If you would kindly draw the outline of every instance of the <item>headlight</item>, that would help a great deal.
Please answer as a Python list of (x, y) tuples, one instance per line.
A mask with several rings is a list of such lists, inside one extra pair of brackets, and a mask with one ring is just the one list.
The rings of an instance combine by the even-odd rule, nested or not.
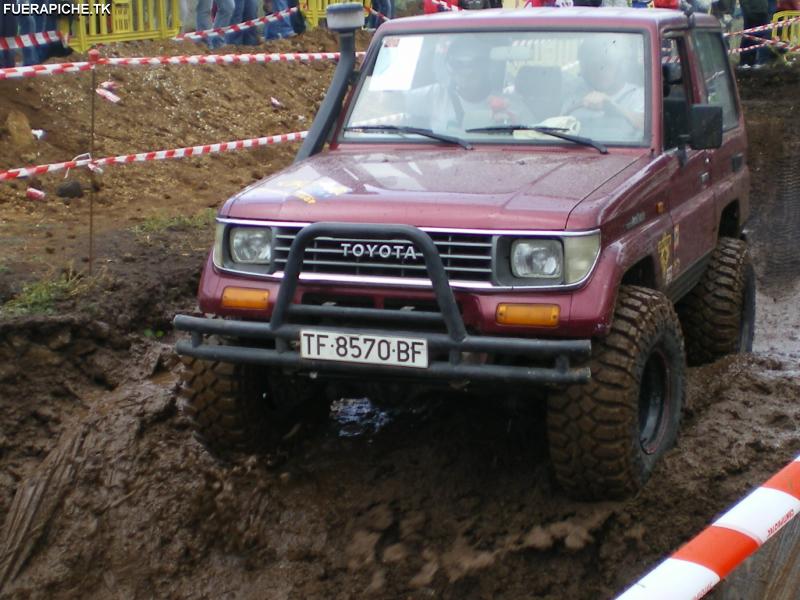
[(558, 240), (546, 239), (537, 240), (533, 239), (530, 240), (518, 240), (513, 242), (511, 250), (511, 267), (513, 275), (518, 278), (530, 278), (550, 280), (560, 283), (563, 271), (563, 253), (561, 244)]
[(565, 284), (573, 284), (578, 282), (585, 278), (589, 273), (594, 265), (600, 249), (600, 233), (598, 232), (589, 235), (571, 236), (563, 238), (566, 268)]
[(232, 260), (237, 263), (252, 264), (269, 264), (272, 259), (272, 230), (264, 227), (232, 227), (229, 232), (229, 249)]

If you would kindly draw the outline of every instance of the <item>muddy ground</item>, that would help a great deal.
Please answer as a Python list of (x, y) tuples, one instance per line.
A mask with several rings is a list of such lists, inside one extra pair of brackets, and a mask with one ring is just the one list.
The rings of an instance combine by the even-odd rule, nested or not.
[[(690, 371), (689, 398), (679, 444), (667, 455), (642, 493), (626, 502), (586, 504), (569, 501), (552, 483), (539, 413), (498, 408), (497, 398), (432, 397), (386, 411), (361, 398), (337, 402), (322, 429), (291, 444), (282, 462), (253, 455), (219, 463), (194, 440), (180, 409), (170, 318), (194, 306), (193, 294), (210, 235), (206, 213), (242, 186), (290, 162), (295, 145), (224, 156), (109, 168), (97, 181), (93, 273), (87, 276), (89, 196), (64, 201), (54, 195), (61, 176), (44, 176), (37, 184), (49, 194), (42, 202), (25, 199), (23, 182), (0, 184), (0, 303), (16, 297), (29, 282), (67, 279), (72, 284), (46, 315), (14, 317), (6, 312), (0, 322), (0, 594), (9, 598), (499, 598), (595, 599), (611, 597), (797, 454), (800, 444), (800, 280), (794, 242), (800, 234), (800, 106), (800, 69), (747, 73), (741, 84), (752, 147), (754, 217), (750, 229), (759, 280), (759, 318), (755, 353)], [(120, 106), (98, 101), (97, 156), (296, 131), (308, 124), (331, 74), (330, 64), (109, 70), (101, 77), (119, 81)], [(0, 134), (0, 169), (69, 158), (87, 150), (87, 74), (0, 82), (0, 124), (15, 110), (47, 136), (40, 142), (15, 137), (16, 115)], [(197, 48), (143, 43), (105, 49), (131, 56), (198, 52)], [(321, 32), (278, 43), (279, 49), (333, 49), (336, 43)], [(738, 598), (766, 597), (741, 586)]]

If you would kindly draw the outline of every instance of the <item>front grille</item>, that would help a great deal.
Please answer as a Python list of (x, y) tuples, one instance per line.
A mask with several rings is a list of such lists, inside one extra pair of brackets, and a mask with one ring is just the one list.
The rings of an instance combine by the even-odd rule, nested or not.
[[(415, 249), (409, 241), (400, 239), (372, 240), (353, 238), (319, 237), (306, 249), (302, 272), (337, 275), (428, 279), (427, 271), (421, 251)], [(449, 280), (492, 283), (492, 234), (485, 234), (428, 232), (438, 250)], [(279, 271), (285, 270), (290, 247), (300, 227), (277, 227), (275, 231), (275, 250), (274, 261)]]

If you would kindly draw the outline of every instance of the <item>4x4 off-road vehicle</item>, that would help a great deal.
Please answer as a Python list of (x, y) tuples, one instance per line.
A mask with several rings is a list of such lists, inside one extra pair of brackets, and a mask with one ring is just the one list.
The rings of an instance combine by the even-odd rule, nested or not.
[(355, 71), (354, 30), (362, 21), (360, 4), (330, 7), (328, 26), (340, 32), (342, 52), (331, 86), (293, 165), (241, 191), (224, 204), (217, 219), (216, 240), (198, 287), (201, 316), (178, 315), (174, 326), (193, 335), (176, 346), (187, 365), (186, 400), (200, 436), (217, 451), (282, 437), (295, 422), (294, 411), (321, 397), (319, 386), (382, 384), (387, 391), (403, 384), (488, 390), (487, 401), (543, 389), (547, 392), (547, 436), (556, 478), (569, 493), (585, 497), (615, 497), (635, 492), (676, 438), (684, 398), (686, 366), (752, 347), (755, 284), (742, 233), (748, 213), (748, 173), (743, 119), (719, 24), (713, 17), (667, 10), (583, 9), (493, 10), (398, 19), (378, 28), (359, 70)]

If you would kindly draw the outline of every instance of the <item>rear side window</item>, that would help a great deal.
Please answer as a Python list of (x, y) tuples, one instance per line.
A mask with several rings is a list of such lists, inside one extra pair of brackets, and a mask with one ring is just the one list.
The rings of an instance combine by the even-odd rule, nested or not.
[(733, 82), (727, 54), (720, 33), (706, 32), (697, 31), (694, 36), (702, 73), (705, 81), (705, 103), (722, 106), (723, 112), (723, 126), (725, 130), (735, 127), (738, 123), (739, 116), (735, 99)]

